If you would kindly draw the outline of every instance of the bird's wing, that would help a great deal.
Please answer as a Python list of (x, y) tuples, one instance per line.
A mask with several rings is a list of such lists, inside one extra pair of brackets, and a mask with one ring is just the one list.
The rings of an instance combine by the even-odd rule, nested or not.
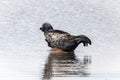
[(54, 47), (59, 47), (59, 48), (64, 46), (64, 45), (66, 42), (67, 41), (71, 38), (71, 35), (68, 33), (63, 31), (57, 30), (51, 30), (53, 31), (49, 31), (46, 35), (45, 33), (47, 44), (48, 42), (48, 46), (53, 48)]
[(50, 39), (50, 41), (54, 41), (61, 40), (68, 39), (72, 36), (68, 33), (63, 31), (57, 30), (52, 30), (54, 31), (50, 31), (47, 36), (48, 39)]

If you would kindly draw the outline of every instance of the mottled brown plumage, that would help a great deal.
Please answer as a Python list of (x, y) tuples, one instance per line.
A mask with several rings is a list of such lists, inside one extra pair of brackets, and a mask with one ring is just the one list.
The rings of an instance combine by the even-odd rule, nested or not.
[(52, 25), (48, 23), (44, 23), (40, 29), (41, 30), (43, 31), (46, 38), (47, 39), (45, 39), (48, 44), (49, 47), (54, 48), (58, 48), (63, 50), (66, 51), (71, 52), (69, 51), (74, 51), (77, 46), (81, 43), (83, 43), (84, 46), (88, 46), (86, 45), (91, 44), (91, 40), (87, 37), (84, 35), (74, 36), (66, 32), (59, 30), (54, 30), (52, 26), (50, 26)]

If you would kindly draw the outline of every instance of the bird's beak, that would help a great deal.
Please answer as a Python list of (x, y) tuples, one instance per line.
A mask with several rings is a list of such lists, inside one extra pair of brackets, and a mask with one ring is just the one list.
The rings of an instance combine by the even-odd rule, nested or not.
[(42, 28), (39, 29), (42, 30)]
[(39, 29), (44, 32), (44, 29), (42, 28)]

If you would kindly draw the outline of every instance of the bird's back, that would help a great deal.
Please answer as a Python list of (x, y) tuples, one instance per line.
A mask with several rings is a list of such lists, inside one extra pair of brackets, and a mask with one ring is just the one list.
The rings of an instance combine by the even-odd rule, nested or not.
[[(73, 40), (71, 35), (68, 33), (63, 31), (57, 30), (53, 30), (51, 31), (50, 31), (46, 33), (45, 34), (47, 43), (48, 41), (48, 46), (54, 48), (60, 48), (64, 50), (67, 50), (65, 49), (69, 47), (70, 49), (72, 43), (73, 44), (75, 44)], [(70, 43), (71, 43), (71, 44), (70, 44)]]
[(49, 31), (46, 33), (45, 34), (46, 39), (50, 42), (52, 42), (55, 41), (53, 42), (57, 41), (66, 40), (70, 38), (72, 36), (68, 33), (63, 31), (57, 30), (53, 30)]

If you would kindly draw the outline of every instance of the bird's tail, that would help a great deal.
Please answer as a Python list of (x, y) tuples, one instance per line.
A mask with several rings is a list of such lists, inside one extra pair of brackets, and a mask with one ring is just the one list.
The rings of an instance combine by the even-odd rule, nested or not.
[(78, 35), (80, 36), (75, 36), (76, 43), (78, 44), (83, 43), (84, 46), (88, 46), (88, 44), (91, 45), (92, 43), (91, 41), (87, 36), (83, 35)]

